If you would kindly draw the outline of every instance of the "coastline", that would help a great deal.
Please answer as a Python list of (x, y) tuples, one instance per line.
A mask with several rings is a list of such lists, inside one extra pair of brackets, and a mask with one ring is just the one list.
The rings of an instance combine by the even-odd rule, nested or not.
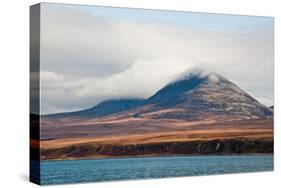
[(274, 158), (274, 152), (270, 153), (246, 153), (236, 154), (238, 153), (231, 154), (227, 153), (217, 154), (207, 154), (203, 155), (198, 154), (180, 155), (182, 154), (174, 155), (152, 155), (136, 156), (132, 156), (114, 157), (106, 157), (88, 158), (70, 159), (56, 159), (40, 160), (40, 162), (51, 162), (68, 161), (87, 160), (95, 160), (120, 159), (145, 158), (156, 158), (181, 157), (204, 157), (208, 156), (212, 157), (219, 156), (271, 156), (271, 154)]

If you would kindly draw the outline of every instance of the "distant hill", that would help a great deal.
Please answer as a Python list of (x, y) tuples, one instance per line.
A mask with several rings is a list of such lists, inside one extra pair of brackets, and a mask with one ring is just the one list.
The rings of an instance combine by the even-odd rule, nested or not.
[(112, 100), (104, 101), (95, 106), (91, 108), (79, 111), (62, 113), (55, 114), (45, 115), (42, 117), (55, 118), (68, 118), (72, 117), (85, 118), (92, 118), (105, 116), (111, 114), (128, 110), (143, 105), (146, 100), (142, 99), (120, 99), (118, 100)]
[(272, 109), (265, 106), (259, 102), (232, 82), (221, 76), (214, 73), (204, 75), (197, 73), (199, 74), (190, 74), (181, 79), (167, 85), (161, 89), (152, 96), (147, 99), (125, 99), (105, 101), (92, 108), (80, 111), (74, 112), (55, 114), (44, 116), (50, 118), (72, 117), (89, 118), (93, 118), (106, 116), (115, 114), (121, 116), (144, 117), (156, 119), (164, 119), (162, 118), (193, 120), (206, 119), (210, 118), (223, 120), (226, 119), (259, 119), (272, 117), (273, 113)]

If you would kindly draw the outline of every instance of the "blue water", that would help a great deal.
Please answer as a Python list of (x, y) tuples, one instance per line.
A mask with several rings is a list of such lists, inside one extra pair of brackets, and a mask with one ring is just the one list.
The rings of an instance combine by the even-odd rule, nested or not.
[(73, 183), (86, 182), (109, 181), (116, 180), (135, 179), (152, 178), (175, 177), (184, 176), (205, 175), (229, 173), (241, 173), (246, 172), (269, 171), (273, 170), (273, 155), (243, 155), (241, 156), (191, 156), (169, 157), (158, 157), (136, 158), (105, 159), (89, 160), (56, 161), (47, 161), (41, 162), (41, 184), (56, 184)]

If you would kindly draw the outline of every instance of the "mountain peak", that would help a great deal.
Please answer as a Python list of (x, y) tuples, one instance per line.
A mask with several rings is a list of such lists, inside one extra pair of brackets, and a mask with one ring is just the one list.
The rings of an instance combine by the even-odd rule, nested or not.
[(165, 101), (171, 100), (180, 94), (187, 92), (196, 88), (203, 84), (217, 84), (220, 82), (230, 82), (218, 74), (214, 73), (204, 74), (200, 72), (196, 72), (198, 73), (191, 73), (182, 77), (179, 79), (166, 85), (165, 87), (161, 89), (147, 100), (148, 103), (158, 103), (164, 100)]
[(209, 81), (213, 83), (217, 83), (221, 81), (222, 80), (222, 76), (219, 75), (215, 73), (211, 73), (206, 76), (208, 78), (208, 82)]
[(180, 79), (169, 84), (164, 87), (148, 99), (147, 103), (155, 106), (159, 108), (175, 108), (186, 109), (183, 115), (178, 113), (179, 117), (172, 115), (176, 118), (186, 116), (197, 117), (201, 118), (199, 114), (210, 114), (207, 116), (223, 116), (228, 115), (245, 119), (252, 118), (264, 118), (272, 116), (272, 110), (261, 104), (247, 93), (230, 81), (216, 73), (203, 74), (201, 73), (195, 73), (184, 76)]

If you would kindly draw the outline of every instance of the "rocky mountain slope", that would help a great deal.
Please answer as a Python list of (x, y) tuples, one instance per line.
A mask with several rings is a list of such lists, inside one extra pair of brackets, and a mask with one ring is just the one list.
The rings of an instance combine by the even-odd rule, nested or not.
[[(148, 110), (140, 111), (139, 115), (144, 114), (148, 111), (159, 111), (159, 113), (155, 113), (154, 118), (174, 118), (194, 120), (195, 119), (203, 119), (209, 117), (243, 119), (247, 119), (268, 118), (273, 116), (272, 109), (271, 109), (263, 105), (233, 83), (219, 75), (214, 73), (203, 76), (198, 74), (192, 74), (187, 76), (183, 79), (169, 84), (160, 90), (146, 101), (146, 105), (152, 105)], [(168, 109), (175, 109), (169, 111)]]

